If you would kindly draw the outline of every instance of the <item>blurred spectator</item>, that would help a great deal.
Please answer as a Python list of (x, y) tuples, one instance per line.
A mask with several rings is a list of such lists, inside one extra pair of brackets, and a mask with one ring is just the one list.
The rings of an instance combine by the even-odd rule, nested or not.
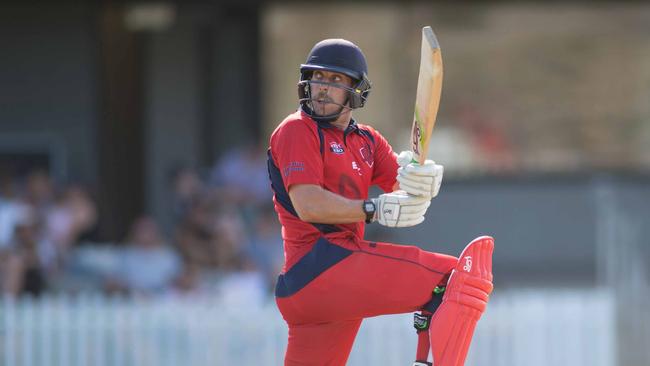
[(278, 222), (276, 214), (272, 207), (267, 206), (259, 212), (248, 244), (245, 249), (247, 255), (264, 274), (269, 285), (273, 285), (282, 268), (284, 260), (283, 242), (280, 234), (281, 228)]
[(192, 202), (187, 214), (176, 230), (176, 240), (178, 247), (186, 266), (191, 271), (197, 271), (208, 268), (218, 268), (221, 258), (219, 244), (214, 219), (216, 208), (214, 204), (206, 199)]
[(27, 209), (26, 205), (22, 204), (16, 200), (13, 187), (14, 183), (9, 175), (4, 173), (0, 175), (0, 289), (1, 293), (15, 296), (19, 294), (22, 286), (22, 264), (20, 259), (13, 247), (13, 240), (15, 229), (19, 222), (20, 218)]
[(174, 222), (178, 223), (184, 219), (189, 213), (190, 210), (196, 202), (203, 199), (206, 194), (206, 190), (205, 185), (202, 181), (197, 171), (189, 167), (184, 166), (174, 170), (171, 177), (173, 192), (174, 196), (173, 197)]
[(239, 258), (240, 252), (239, 247), (245, 242), (246, 238), (242, 223), (238, 213), (233, 210), (227, 210), (220, 206), (217, 201), (206, 198), (194, 203), (187, 216), (177, 229), (177, 242), (184, 259), (189, 267), (205, 270), (225, 271), (239, 268)]
[(47, 234), (47, 217), (54, 204), (55, 194), (53, 183), (48, 173), (44, 170), (40, 169), (36, 169), (27, 174), (24, 181), (22, 196), (21, 198), (30, 209), (30, 224), (36, 244), (36, 251), (39, 260), (47, 271), (52, 273), (56, 272), (59, 268), (62, 253), (60, 252)]
[(214, 288), (219, 282), (236, 274), (240, 275), (260, 272), (256, 263), (247, 256), (245, 248), (248, 241), (248, 234), (240, 212), (233, 206), (227, 205), (206, 197), (205, 199), (195, 202), (191, 208), (188, 215), (178, 228), (176, 238), (178, 247), (184, 259), (185, 269), (184, 280), (193, 280), (192, 287), (204, 289)]
[(37, 214), (52, 203), (54, 196), (54, 189), (53, 184), (49, 175), (47, 172), (41, 169), (37, 169), (29, 173), (26, 178), (25, 185), (25, 200), (37, 210)]
[(20, 293), (37, 296), (43, 293), (46, 289), (47, 284), (45, 271), (40, 260), (38, 250), (39, 243), (36, 223), (31, 215), (25, 215), (16, 226), (13, 241), (13, 245), (17, 258), (16, 266), (19, 273), (20, 289)]
[(126, 246), (122, 252), (117, 267), (117, 271), (107, 284), (110, 291), (121, 291), (138, 295), (146, 295), (161, 294), (172, 289), (174, 282), (181, 272), (181, 262), (174, 250), (167, 244), (162, 236), (158, 226), (152, 218), (145, 216), (137, 219), (132, 226), (127, 241)]
[(222, 249), (223, 260), (221, 262), (220, 271), (221, 275), (216, 290), (222, 303), (234, 306), (254, 306), (263, 304), (269, 295), (267, 278), (263, 266), (268, 263), (264, 261), (256, 261), (247, 251), (247, 243), (250, 243), (249, 235), (253, 235), (254, 230), (246, 230), (241, 213), (236, 210), (234, 206), (223, 207), (217, 216), (216, 227), (220, 237), (219, 244)]
[[(0, 182), (0, 288), (3, 293), (15, 296), (26, 293), (39, 296), (45, 289), (46, 285), (45, 278), (38, 252), (39, 243), (38, 236), (38, 224), (35, 210), (29, 205), (18, 199), (15, 194), (14, 183), (10, 176), (4, 175)], [(41, 184), (35, 184), (36, 192), (40, 198), (44, 198), (46, 194), (46, 188)]]
[(219, 262), (219, 269), (223, 271), (238, 271), (251, 269), (255, 264), (246, 260), (244, 249), (247, 240), (247, 232), (240, 213), (236, 210), (234, 206), (222, 206), (215, 217), (215, 228), (218, 235), (218, 242), (220, 259)]
[[(268, 228), (269, 220), (262, 214), (261, 230), (269, 229), (260, 235), (255, 234), (260, 208), (268, 204), (271, 198), (264, 151), (252, 144), (225, 153), (213, 167), (208, 181), (210, 189), (206, 189), (196, 172), (188, 168), (179, 169), (174, 175), (174, 209), (178, 224), (176, 228), (176, 243), (183, 257), (185, 268), (179, 282), (183, 287), (216, 290), (222, 298), (236, 299), (258, 293), (269, 294), (265, 287), (271, 272), (274, 279), (278, 269), (277, 260), (278, 252), (274, 252), (273, 231), (278, 228)], [(282, 247), (280, 241), (279, 253), (282, 263)]]
[(8, 176), (3, 176), (0, 180), (0, 251), (9, 249), (14, 234), (15, 228), (21, 218), (25, 216), (29, 208), (30, 207), (16, 198), (12, 179)]
[(30, 294), (36, 296), (40, 295), (46, 288), (46, 278), (44, 269), (42, 267), (38, 252), (38, 235), (34, 212), (28, 209), (18, 211), (15, 218), (16, 220), (13, 224), (13, 232), (8, 243), (0, 252), (0, 276), (3, 293), (15, 296), (23, 294)]
[(212, 170), (210, 177), (210, 184), (222, 191), (221, 196), (235, 203), (257, 206), (268, 203), (271, 198), (271, 192), (268, 180), (266, 156), (265, 152), (259, 146), (251, 144), (240, 148), (231, 150), (225, 153), (219, 160)]
[(85, 232), (95, 225), (97, 218), (97, 210), (89, 195), (81, 186), (76, 185), (72, 185), (65, 188), (62, 194), (58, 195), (53, 204), (48, 207), (44, 213), (44, 231), (42, 234), (42, 242), (44, 247), (42, 249), (44, 263), (51, 272), (55, 272), (61, 268), (71, 246), (76, 243), (81, 234)]

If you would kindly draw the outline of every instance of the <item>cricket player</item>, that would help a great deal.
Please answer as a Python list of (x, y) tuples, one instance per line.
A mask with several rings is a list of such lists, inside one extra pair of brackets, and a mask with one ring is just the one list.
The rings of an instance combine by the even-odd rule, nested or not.
[[(416, 315), (415, 324), (421, 338), (427, 343), (418, 347), (415, 365), (431, 365), (427, 360), (430, 345), (435, 366), (452, 366), (463, 365), (475, 325), (484, 309), (492, 288), (491, 261), (493, 242), (491, 237), (479, 237), (469, 244), (459, 258), (422, 250), (417, 247), (364, 240), (364, 225), (375, 222), (392, 228), (407, 227), (422, 223), (431, 199), (438, 194), (443, 174), (443, 167), (428, 159), (424, 165), (412, 164), (410, 152), (395, 154), (386, 139), (371, 126), (356, 123), (351, 112), (365, 105), (371, 89), (365, 57), (359, 47), (344, 39), (327, 39), (316, 44), (301, 67), (298, 87), (300, 109), (284, 120), (272, 134), (268, 151), (268, 166), (275, 206), (282, 228), (285, 256), (285, 265), (278, 279), (275, 293), (277, 305), (289, 328), (285, 365), (345, 365), (363, 318), (379, 315), (423, 311)], [(380, 187), (385, 193), (373, 198), (367, 198), (372, 184)]]

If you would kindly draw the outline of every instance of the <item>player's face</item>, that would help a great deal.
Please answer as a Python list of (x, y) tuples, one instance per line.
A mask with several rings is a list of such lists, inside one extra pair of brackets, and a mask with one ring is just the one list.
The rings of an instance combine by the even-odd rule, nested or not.
[(332, 85), (317, 83), (311, 83), (312, 106), (315, 113), (322, 116), (338, 113), (343, 105), (347, 102), (348, 91), (338, 86), (347, 87), (352, 87), (352, 79), (348, 76), (344, 74), (334, 72), (317, 70), (313, 72), (311, 80), (324, 83), (337, 84), (337, 85)]

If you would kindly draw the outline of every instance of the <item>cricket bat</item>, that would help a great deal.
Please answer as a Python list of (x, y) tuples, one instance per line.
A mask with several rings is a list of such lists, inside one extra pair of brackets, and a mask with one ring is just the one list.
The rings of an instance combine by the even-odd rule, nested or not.
[(436, 37), (429, 25), (422, 28), (422, 37), (420, 67), (419, 72), (413, 124), (411, 134), (411, 146), (413, 153), (413, 163), (424, 164), (427, 156), (428, 147), (432, 131), (434, 127), (439, 106), (441, 94), (443, 74), (443, 67), (440, 47)]

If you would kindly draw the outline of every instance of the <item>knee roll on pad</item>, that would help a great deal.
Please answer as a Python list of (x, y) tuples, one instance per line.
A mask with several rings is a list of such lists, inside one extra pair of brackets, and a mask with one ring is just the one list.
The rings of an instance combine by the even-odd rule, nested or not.
[(493, 289), (493, 285), (491, 281), (485, 279), (473, 277), (465, 273), (456, 273), (454, 277), (458, 277), (449, 285), (447, 292), (446, 301), (454, 301), (471, 308), (481, 313), (485, 310), (489, 296)]

